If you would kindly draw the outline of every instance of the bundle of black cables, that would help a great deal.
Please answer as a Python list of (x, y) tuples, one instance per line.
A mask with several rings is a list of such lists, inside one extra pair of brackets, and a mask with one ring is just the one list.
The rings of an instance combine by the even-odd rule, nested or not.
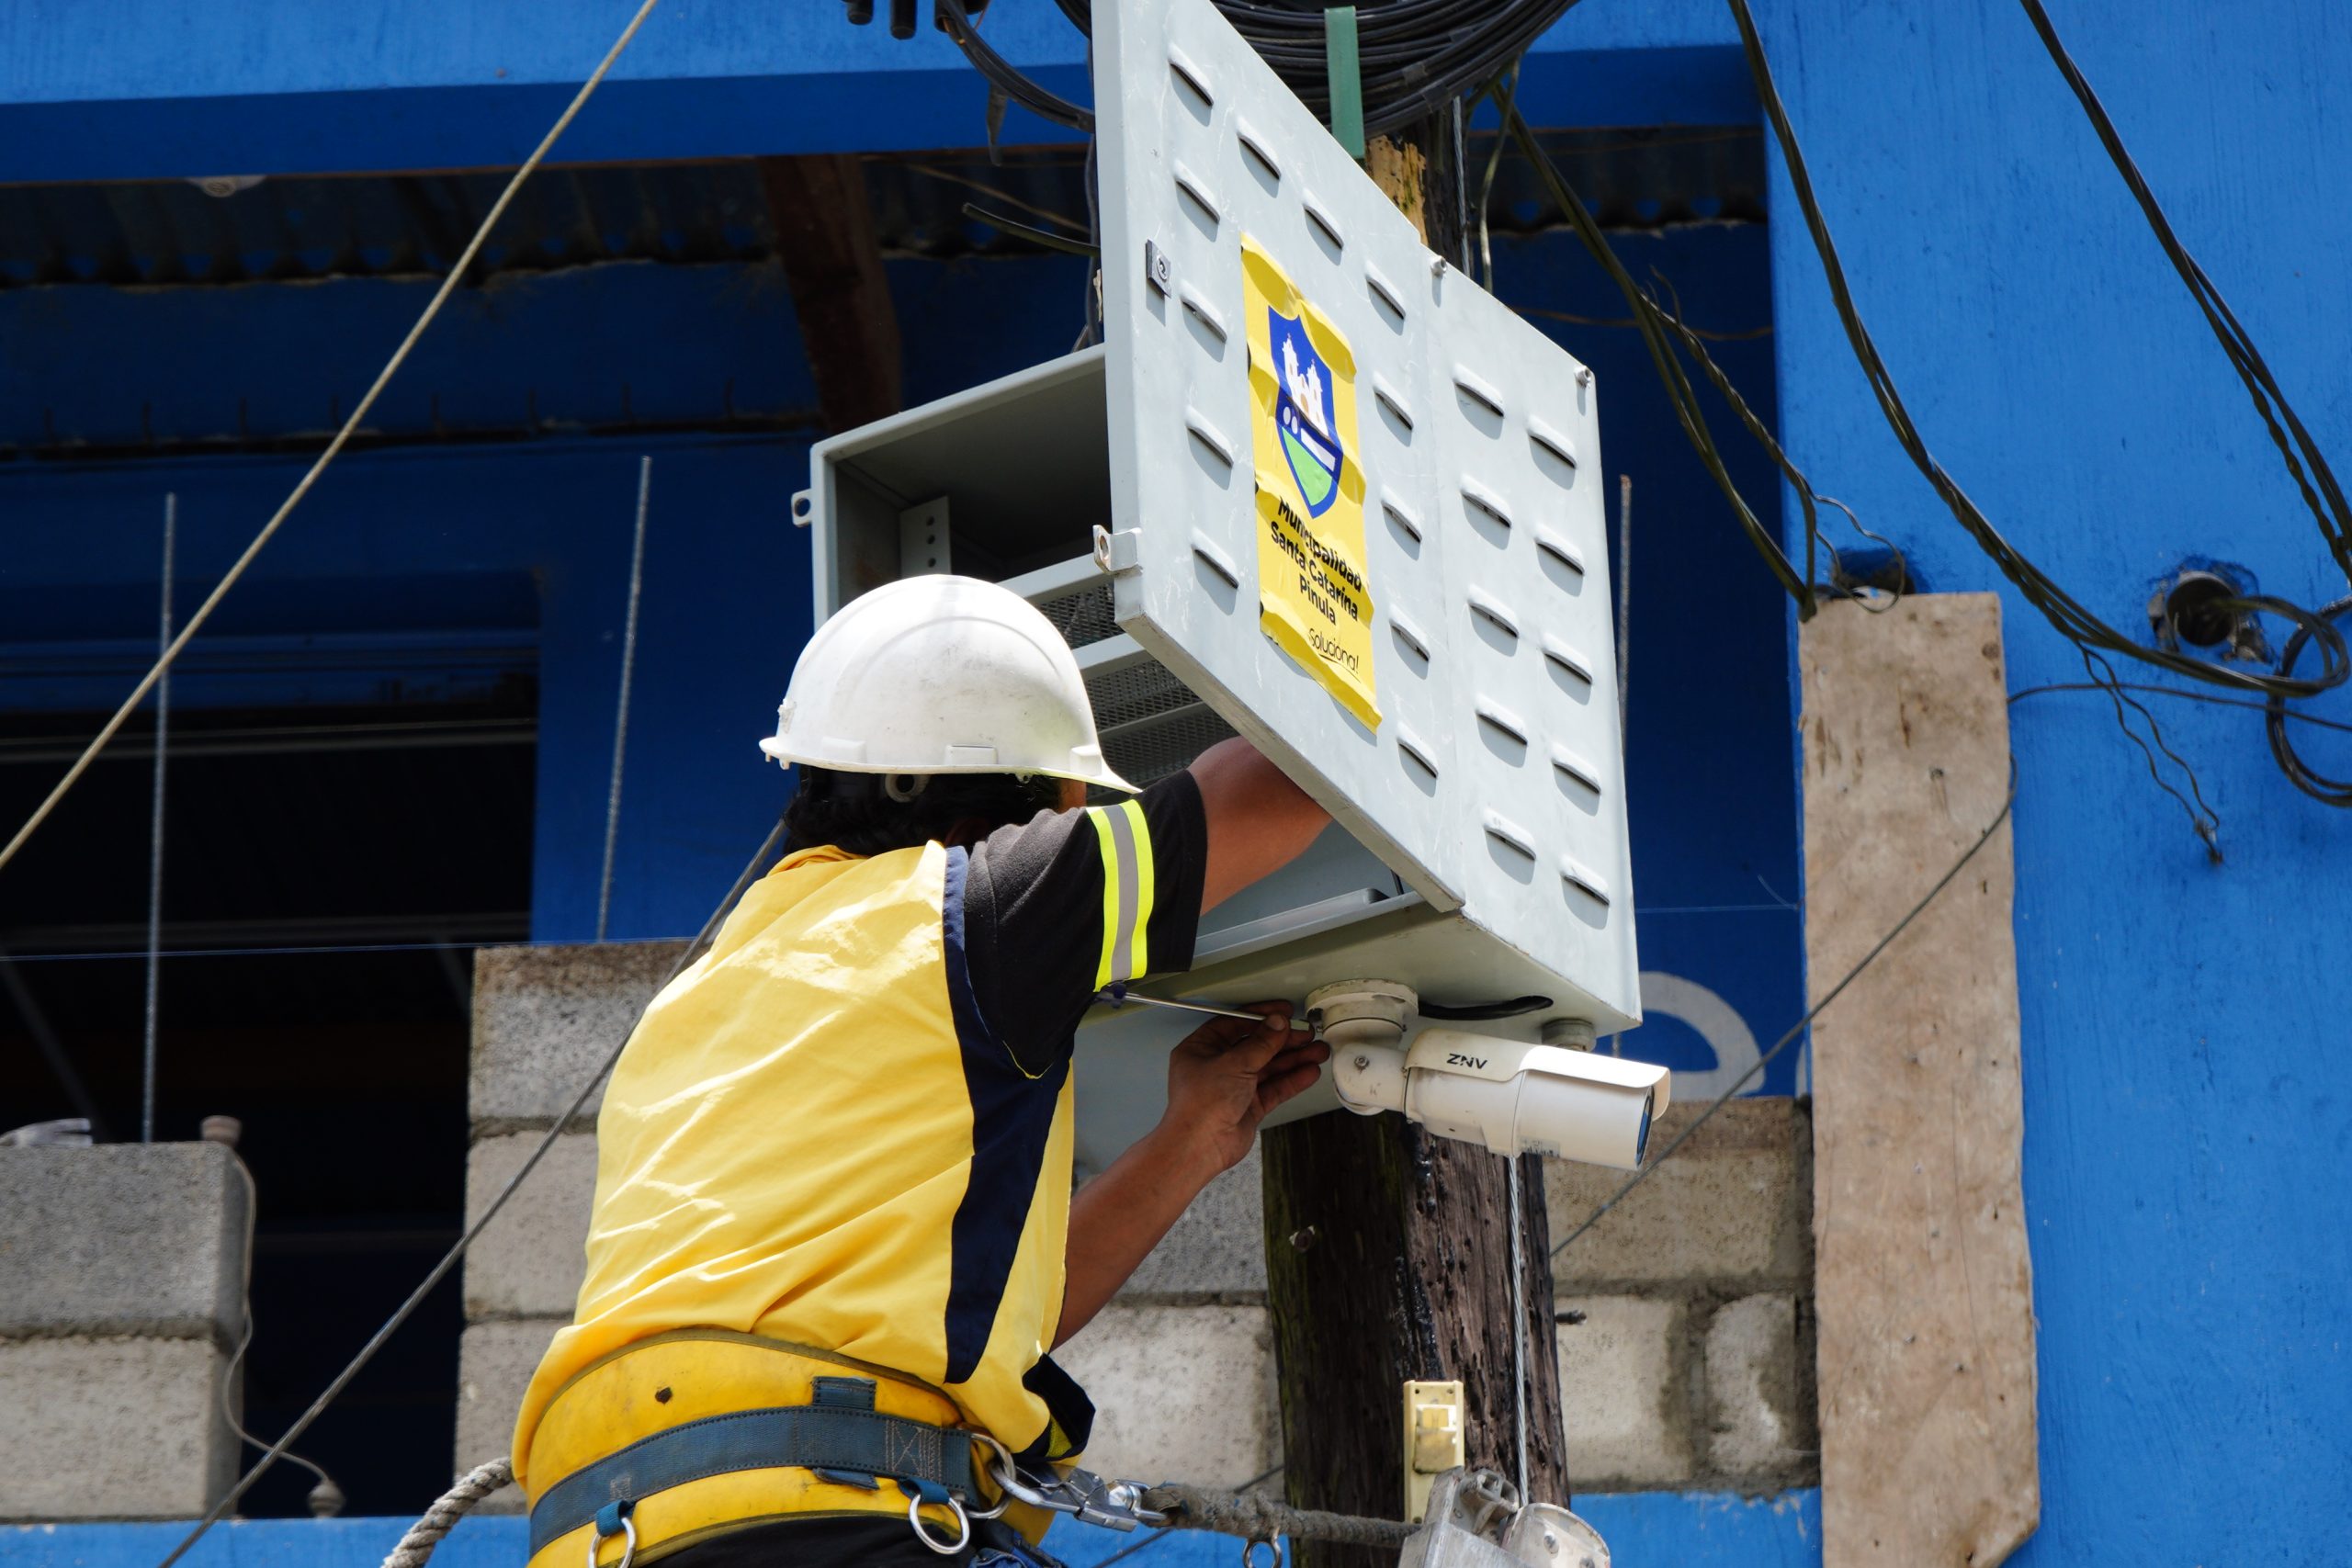
[[(1451, 107), (1455, 100), (1474, 95), (1507, 70), (1576, 0), (1359, 0), (1356, 8), (1365, 133), (1385, 133)], [(1330, 108), (1323, 0), (1214, 0), (1216, 7), (1308, 107), (1328, 121)], [(1056, 0), (1071, 23), (1091, 34), (1091, 0)]]

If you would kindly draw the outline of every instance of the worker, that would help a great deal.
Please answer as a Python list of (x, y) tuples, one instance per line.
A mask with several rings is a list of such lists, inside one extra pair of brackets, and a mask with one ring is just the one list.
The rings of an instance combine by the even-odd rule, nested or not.
[(1190, 965), (1199, 915), (1297, 856), (1328, 822), (1324, 811), (1245, 741), (1227, 740), (1140, 793), (1106, 763), (1077, 659), (1039, 610), (997, 584), (941, 574), (896, 581), (855, 600), (820, 627), (797, 662), (766, 755), (799, 770), (782, 862), (748, 890), (707, 952), (652, 1001), (612, 1074), (598, 1122), (598, 1179), (575, 1321), (556, 1336), (526, 1394), (511, 1451), (532, 1502), (531, 1568), (668, 1561), (674, 1567), (1047, 1562), (1033, 1545), (1050, 1516), (1008, 1504), (990, 1477), (1005, 1469), (1048, 1481), (1084, 1448), (1093, 1407), (1046, 1354), (1093, 1317), (1207, 1182), (1247, 1155), (1262, 1117), (1314, 1082), (1329, 1052), (1279, 1004), (1256, 1004), (1254, 1020), (1213, 1019), (1173, 1049), (1159, 1126), (1073, 1195), (1073, 1054), (1076, 1025), (1106, 987)]

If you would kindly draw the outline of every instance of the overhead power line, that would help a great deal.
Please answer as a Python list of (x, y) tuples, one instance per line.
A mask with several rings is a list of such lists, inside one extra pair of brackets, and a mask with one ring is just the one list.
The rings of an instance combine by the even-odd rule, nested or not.
[(0, 852), (0, 868), (4, 870), (71, 790), (177, 658), (354, 435), (375, 403), (469, 271), (487, 240), (522, 186), (568, 130), (661, 0), (642, 0), (625, 28), (544, 137), (508, 182), (418, 318), (337, 432), (280, 505), (79, 757)]

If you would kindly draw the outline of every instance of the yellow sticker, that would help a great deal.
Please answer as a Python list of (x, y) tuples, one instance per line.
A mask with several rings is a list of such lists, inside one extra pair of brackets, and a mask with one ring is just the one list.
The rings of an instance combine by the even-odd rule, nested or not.
[(1372, 638), (1373, 599), (1366, 570), (1363, 516), (1365, 483), (1357, 451), (1356, 366), (1346, 340), (1254, 241), (1243, 237), (1242, 258), (1252, 412), (1261, 628), (1366, 727), (1378, 728)]

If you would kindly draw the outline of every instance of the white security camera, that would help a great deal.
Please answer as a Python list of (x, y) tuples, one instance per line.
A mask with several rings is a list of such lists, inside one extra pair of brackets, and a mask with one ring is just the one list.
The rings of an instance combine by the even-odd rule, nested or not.
[(1333, 1084), (1344, 1106), (1363, 1115), (1393, 1109), (1436, 1133), (1509, 1156), (1527, 1152), (1626, 1169), (1640, 1167), (1653, 1119), (1669, 1104), (1670, 1072), (1663, 1067), (1554, 1045), (1511, 1041), (1450, 1028), (1423, 1029), (1407, 1048), (1400, 1046), (1406, 1020), (1419, 1005), (1411, 989), (1387, 981), (1352, 981), (1320, 988), (1307, 998), (1307, 1011), (1331, 1045)]

